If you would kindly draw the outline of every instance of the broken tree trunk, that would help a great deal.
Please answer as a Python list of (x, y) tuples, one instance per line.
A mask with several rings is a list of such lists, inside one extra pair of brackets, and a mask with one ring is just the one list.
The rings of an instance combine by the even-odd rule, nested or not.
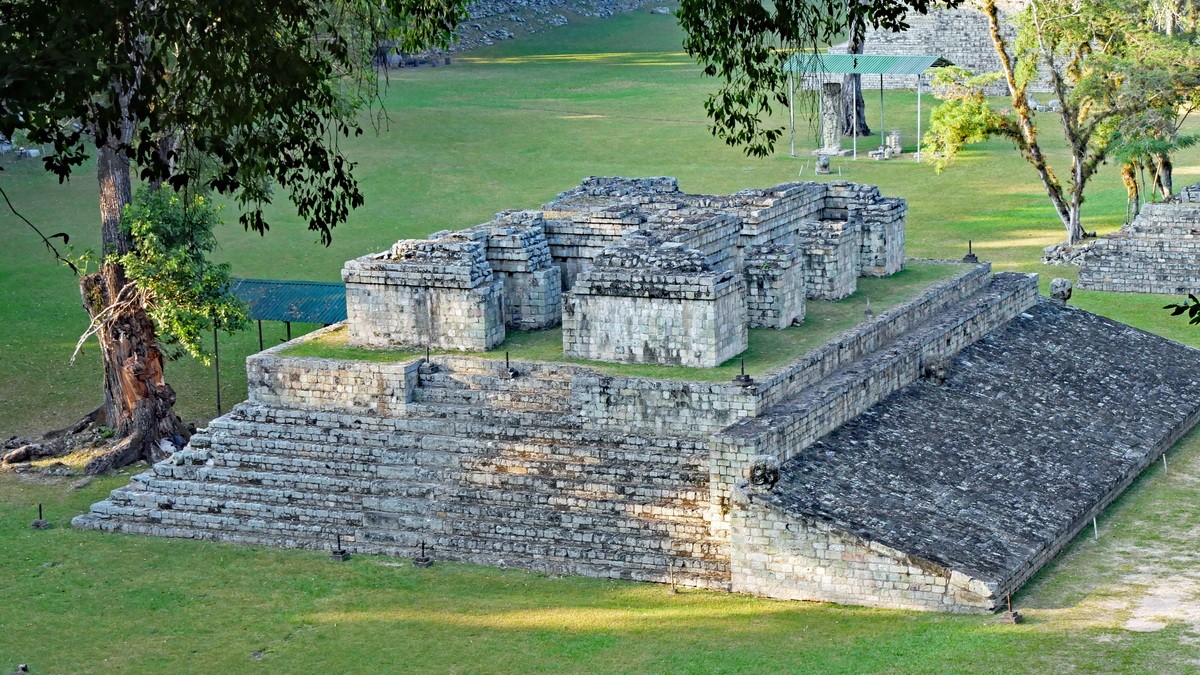
[[(135, 285), (129, 282), (121, 264), (104, 263), (98, 273), (87, 275), (80, 280), (81, 295), (99, 342), (104, 371), (104, 404), (106, 421), (119, 441), (112, 450), (89, 463), (88, 473), (97, 473), (142, 459), (152, 462), (162, 458), (159, 441), (180, 432), (182, 424), (172, 409), (176, 399), (174, 391), (164, 380), (163, 356), (157, 345), (155, 325), (145, 310)], [(132, 123), (126, 122), (100, 146), (97, 163), (104, 253), (122, 255), (133, 250), (132, 238), (121, 227), (121, 216), (132, 199), (130, 179), (129, 144), (132, 134)]]

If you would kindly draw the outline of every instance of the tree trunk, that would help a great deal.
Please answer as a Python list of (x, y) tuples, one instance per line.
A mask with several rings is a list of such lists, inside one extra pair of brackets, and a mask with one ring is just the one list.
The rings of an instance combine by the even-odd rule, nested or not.
[(1154, 180), (1154, 185), (1164, 200), (1173, 195), (1173, 164), (1168, 154), (1159, 154), (1154, 156), (1155, 171)]
[(1132, 220), (1140, 211), (1141, 195), (1136, 173), (1136, 169), (1133, 162), (1126, 162), (1121, 167), (1121, 175), (1122, 181), (1127, 190), (1127, 213), (1125, 223), (1129, 224)]
[[(155, 327), (120, 265), (102, 264), (99, 273), (88, 275), (79, 280), (84, 308), (92, 319), (100, 322), (97, 333), (104, 369), (104, 403), (107, 422), (122, 442), (97, 465), (106, 470), (142, 459), (155, 462), (163, 457), (157, 442), (179, 432), (182, 425), (173, 411), (176, 395), (164, 379), (162, 354), (157, 346)], [(131, 123), (123, 132), (110, 136), (99, 149), (97, 168), (100, 187), (100, 204), (104, 253), (124, 254), (132, 249), (132, 240), (120, 227), (122, 213), (131, 200), (130, 165), (127, 152), (132, 129)]]
[[(842, 95), (843, 99), (843, 127), (845, 136), (854, 136), (856, 128), (858, 137), (872, 136), (873, 134), (867, 123), (865, 112), (865, 102), (862, 92), (861, 75), (855, 74), (846, 74), (843, 79)], [(863, 54), (865, 42), (865, 29), (862, 23), (858, 23), (852, 28), (848, 48), (849, 54)]]

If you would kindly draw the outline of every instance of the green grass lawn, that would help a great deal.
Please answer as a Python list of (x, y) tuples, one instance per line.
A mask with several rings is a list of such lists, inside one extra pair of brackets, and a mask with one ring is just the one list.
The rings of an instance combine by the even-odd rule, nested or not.
[[(566, 358), (563, 353), (561, 328), (541, 331), (509, 331), (505, 341), (493, 350), (470, 354), (485, 358), (504, 359), (507, 354), (514, 361), (542, 361), (575, 363), (589, 366), (608, 374), (710, 382), (729, 381), (740, 372), (743, 357), (747, 374), (757, 376), (781, 367), (827, 342), (836, 335), (865, 321), (868, 299), (873, 312), (879, 314), (915, 297), (934, 283), (965, 271), (963, 266), (910, 261), (905, 269), (888, 278), (859, 278), (857, 292), (838, 302), (808, 301), (804, 324), (784, 329), (749, 329), (748, 348), (740, 355), (715, 368), (676, 367), (634, 364), (620, 364)], [(348, 332), (344, 326), (283, 350), (283, 355), (386, 362), (406, 361), (423, 355), (421, 351), (356, 348), (347, 345)]]
[[(36, 673), (193, 672), (798, 672), (809, 673), (1092, 672), (1179, 673), (1200, 671), (1197, 539), (1200, 534), (1200, 439), (1193, 434), (1171, 454), (1171, 474), (1156, 467), (1100, 519), (1100, 541), (1084, 536), (1014, 599), (1031, 620), (1019, 627), (999, 625), (994, 617), (957, 617), (768, 601), (698, 591), (671, 597), (663, 587), (442, 564), (425, 571), (366, 556), (336, 566), (319, 554), (74, 531), (66, 523), (128, 478), (114, 475), (72, 492), (65, 482), (0, 474), (0, 670), (29, 662)], [(639, 13), (570, 27), (459, 57), (454, 67), (394, 72), (384, 101), (392, 122), (350, 145), (368, 201), (324, 248), (281, 206), (272, 213), (272, 230), (265, 238), (226, 227), (218, 255), (240, 276), (335, 281), (342, 262), (405, 238), (481, 223), (503, 208), (535, 207), (589, 175), (674, 175), (689, 192), (727, 192), (811, 177), (811, 161), (785, 155), (751, 160), (709, 135), (701, 103), (713, 87), (680, 51), (680, 34), (669, 17)], [(845, 179), (872, 184), (909, 201), (908, 254), (921, 258), (961, 258), (968, 239), (995, 268), (1074, 277), (1070, 268), (1042, 268), (1039, 250), (1063, 237), (1035, 175), (1007, 143), (998, 141), (972, 148), (944, 175), (907, 161), (833, 163)], [(0, 323), (0, 437), (67, 423), (100, 401), (98, 358), (94, 345), (71, 367), (67, 359), (85, 323), (75, 279), (54, 264), (34, 235), (3, 212)], [(0, 181), (20, 211), (49, 232), (65, 231), (82, 247), (98, 245), (97, 187), (88, 169), (64, 186), (27, 161), (6, 167)], [(1160, 311), (1164, 297), (1079, 292), (1074, 304), (1198, 346), (1200, 332)], [(183, 416), (194, 419), (214, 414), (213, 370), (185, 358), (167, 365)], [(1113, 167), (1104, 168), (1085, 205), (1086, 228), (1107, 232), (1121, 225), (1125, 193)], [(257, 335), (253, 330), (221, 341), (225, 406), (245, 396), (244, 356), (257, 350)], [(916, 102), (913, 92), (886, 92), (889, 128), (901, 128), (912, 147)], [(806, 328), (852, 324), (861, 307), (812, 303)], [(1200, 147), (1177, 157), (1177, 185), (1200, 179)], [(1126, 620), (1157, 612), (1169, 615), (1166, 628), (1148, 634), (1124, 630)], [(27, 529), (41, 501), (56, 528), (41, 533)], [(509, 348), (552, 351), (553, 344), (514, 335)], [(766, 335), (805, 349), (804, 327)], [(277, 345), (284, 327), (269, 323), (265, 342)], [(1047, 153), (1062, 166), (1062, 144), (1050, 142)], [(874, 96), (868, 96), (868, 120), (879, 118)], [(806, 129), (797, 148), (816, 147)], [(756, 356), (783, 349), (768, 343)]]

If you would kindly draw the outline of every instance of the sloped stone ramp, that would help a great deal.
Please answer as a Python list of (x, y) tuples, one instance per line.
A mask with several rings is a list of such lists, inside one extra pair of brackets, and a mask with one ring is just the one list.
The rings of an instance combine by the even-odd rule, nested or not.
[(1036, 306), (964, 350), (951, 362), (947, 380), (923, 379), (900, 390), (783, 464), (778, 482), (770, 490), (741, 489), (733, 525), (733, 589), (774, 597), (961, 612), (992, 611), (1056, 554), (1145, 469), (1196, 423), (1200, 412), (1200, 351), (1075, 308), (1057, 306), (1043, 298)]

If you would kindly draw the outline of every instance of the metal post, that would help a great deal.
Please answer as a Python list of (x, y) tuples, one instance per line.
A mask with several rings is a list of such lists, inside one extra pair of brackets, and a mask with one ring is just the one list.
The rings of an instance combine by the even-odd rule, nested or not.
[(859, 80), (855, 85), (855, 95), (852, 97), (854, 109), (852, 115), (854, 121), (853, 126), (852, 144), (853, 150), (853, 160), (857, 161), (857, 134), (858, 130), (857, 99), (861, 93), (861, 75)]
[(885, 126), (884, 113), (884, 77), (882, 73), (880, 75), (880, 104), (881, 108), (880, 113), (880, 129), (881, 145), (886, 145), (884, 126)]
[(287, 341), (291, 342), (291, 330), (290, 321), (285, 321)]
[(218, 330), (214, 324), (214, 363), (216, 379), (216, 404), (218, 417), (222, 414), (221, 395), (219, 368), (219, 351)]
[(788, 77), (789, 89), (789, 96), (788, 100), (789, 110), (790, 140), (790, 157), (796, 158), (795, 149), (795, 134), (794, 111), (794, 83), (793, 74), (789, 73)]
[(921, 80), (922, 74), (918, 72), (917, 77), (917, 126), (916, 149), (915, 158), (917, 162), (921, 162), (921, 145), (922, 141), (921, 134), (921, 102), (922, 84)]
[(258, 319), (257, 323), (258, 335), (258, 340), (260, 352), (264, 350), (263, 338), (262, 329), (262, 321)]

